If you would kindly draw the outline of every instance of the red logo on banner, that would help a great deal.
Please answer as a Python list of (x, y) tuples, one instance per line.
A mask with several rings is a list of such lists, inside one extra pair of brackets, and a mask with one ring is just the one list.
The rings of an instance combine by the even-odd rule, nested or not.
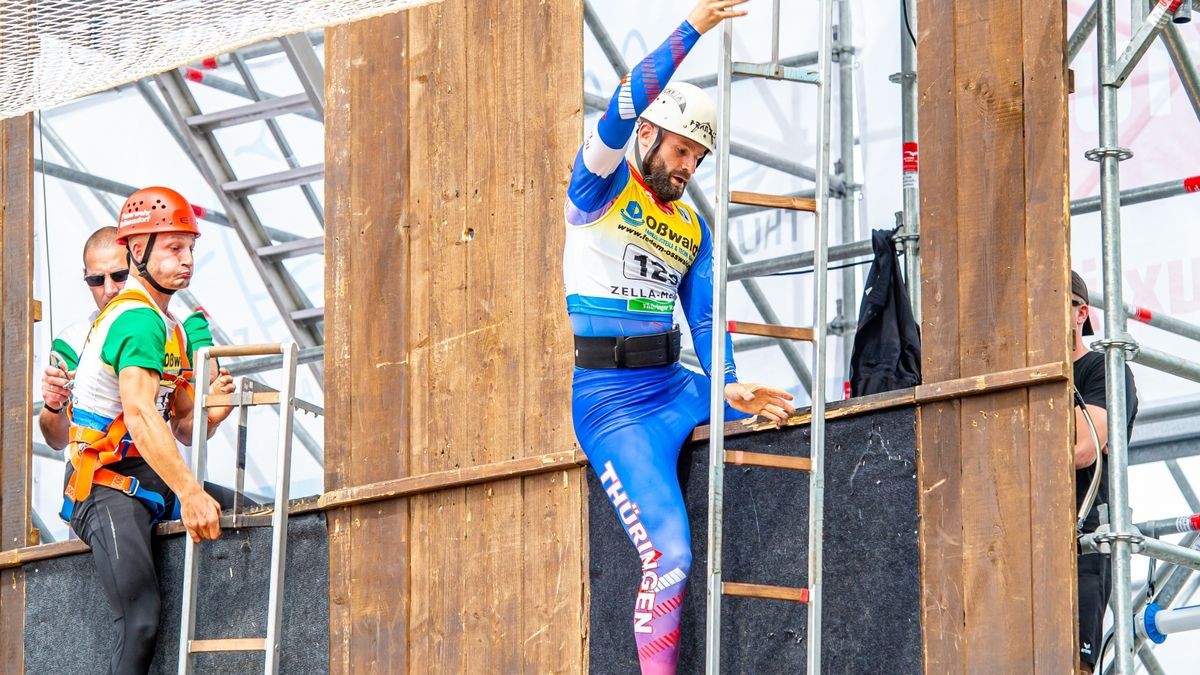
[(907, 142), (903, 144), (902, 152), (903, 160), (903, 172), (908, 173), (918, 173), (918, 143), (914, 142)]

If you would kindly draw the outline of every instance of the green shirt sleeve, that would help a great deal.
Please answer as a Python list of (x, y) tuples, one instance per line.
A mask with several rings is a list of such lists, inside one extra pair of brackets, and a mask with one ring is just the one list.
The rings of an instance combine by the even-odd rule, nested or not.
[(136, 366), (161, 374), (165, 357), (166, 328), (162, 319), (154, 310), (147, 308), (138, 308), (125, 311), (112, 322), (100, 353), (103, 362), (113, 367), (114, 371), (119, 374), (122, 369)]
[(203, 312), (198, 310), (186, 318), (183, 323), (183, 328), (186, 338), (189, 355), (189, 361), (194, 367), (196, 354), (199, 349), (213, 346), (214, 342), (207, 316)]
[(51, 365), (55, 366), (60, 365), (55, 360), (61, 361), (61, 365), (69, 372), (77, 369), (79, 358), (74, 349), (64, 340), (60, 338), (55, 338), (51, 345)]

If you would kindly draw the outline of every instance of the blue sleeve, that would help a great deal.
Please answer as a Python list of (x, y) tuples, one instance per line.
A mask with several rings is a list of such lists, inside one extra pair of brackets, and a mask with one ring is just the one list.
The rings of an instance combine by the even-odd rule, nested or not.
[[(700, 217), (701, 240), (696, 259), (683, 278), (679, 291), (680, 303), (689, 326), (696, 354), (705, 373), (712, 377), (712, 336), (713, 260), (712, 237), (706, 222)], [(733, 356), (732, 337), (726, 332), (726, 360), (724, 379), (726, 384), (737, 382), (736, 368)]]
[(628, 180), (628, 167), (624, 160), (624, 149), (634, 131), (638, 117), (656, 98), (701, 35), (685, 20), (662, 44), (648, 55), (624, 77), (594, 129), (588, 133), (576, 157), (568, 190), (567, 221), (577, 225), (593, 222), (611, 203)]

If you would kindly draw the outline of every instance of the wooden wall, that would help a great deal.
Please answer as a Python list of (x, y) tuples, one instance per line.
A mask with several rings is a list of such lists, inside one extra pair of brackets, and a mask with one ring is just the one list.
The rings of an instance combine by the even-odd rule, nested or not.
[[(446, 0), (440, 3), (328, 30), (326, 45), (326, 375), (326, 490), (573, 449), (575, 442), (569, 416), (571, 353), (560, 275), (563, 199), (582, 124), (582, 1)], [(584, 508), (580, 468), (571, 469), (329, 511), (331, 673), (580, 672), (584, 669)]]
[[(1069, 366), (1069, 257), (1065, 3), (966, 3), (949, 0), (921, 0), (918, 4), (920, 112), (924, 379), (934, 381), (1055, 362)], [(923, 616), (926, 673), (1069, 673), (1076, 659), (1071, 411), (1068, 383), (1059, 382), (923, 406), (919, 410)]]
[[(0, 322), (0, 391), (2, 398), (0, 426), (0, 550), (16, 549), (28, 544), (32, 526), (29, 506), (30, 454), (32, 437), (31, 388), (33, 304), (32, 297), (33, 251), (33, 192), (32, 115), (0, 120), (0, 299), (4, 320)], [(24, 572), (21, 568), (0, 571), (0, 661), (7, 672), (21, 672), (23, 665), (24, 602), (25, 595)]]

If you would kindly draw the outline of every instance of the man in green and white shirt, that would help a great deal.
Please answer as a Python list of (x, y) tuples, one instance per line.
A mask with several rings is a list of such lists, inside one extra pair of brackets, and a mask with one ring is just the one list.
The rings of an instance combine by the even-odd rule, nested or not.
[[(94, 231), (85, 242), (83, 252), (83, 278), (98, 308), (84, 320), (73, 323), (60, 331), (51, 344), (50, 365), (45, 368), (42, 377), (42, 394), (44, 405), (38, 420), (46, 445), (58, 451), (67, 446), (70, 421), (64, 409), (70, 396), (70, 389), (79, 358), (89, 332), (99, 313), (124, 287), (129, 274), (129, 268), (126, 249), (116, 243), (117, 229), (111, 225)], [(182, 322), (191, 361), (198, 349), (214, 345), (207, 317), (199, 310)]]

